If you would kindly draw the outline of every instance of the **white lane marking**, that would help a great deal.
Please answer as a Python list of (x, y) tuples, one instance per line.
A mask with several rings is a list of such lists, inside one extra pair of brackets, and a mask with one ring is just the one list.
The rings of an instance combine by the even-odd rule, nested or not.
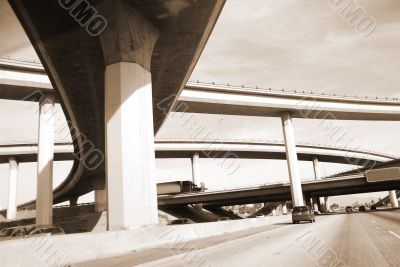
[(389, 230), (389, 233), (398, 238), (399, 240), (400, 238), (400, 236), (392, 231)]

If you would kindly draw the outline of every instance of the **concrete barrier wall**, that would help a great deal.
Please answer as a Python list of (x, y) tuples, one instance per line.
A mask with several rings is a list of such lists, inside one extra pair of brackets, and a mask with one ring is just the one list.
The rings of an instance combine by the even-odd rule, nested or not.
[(119, 256), (135, 251), (163, 246), (170, 247), (179, 246), (183, 243), (191, 240), (214, 236), (243, 230), (251, 228), (263, 226), (267, 224), (289, 220), (287, 216), (259, 218), (229, 221), (184, 225), (164, 226), (156, 226), (133, 230), (93, 233), (88, 233), (54, 236), (48, 236), (34, 237), (0, 242), (0, 266), (42, 266), (46, 264), (50, 266), (57, 266), (61, 263), (66, 264), (75, 264), (97, 259)]

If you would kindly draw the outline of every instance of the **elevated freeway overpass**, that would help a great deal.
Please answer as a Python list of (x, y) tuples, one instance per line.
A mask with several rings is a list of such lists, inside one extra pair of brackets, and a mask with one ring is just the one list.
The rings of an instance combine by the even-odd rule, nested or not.
[[(233, 158), (268, 159), (282, 160), (286, 159), (284, 143), (278, 141), (234, 140), (221, 140), (205, 141), (169, 139), (156, 139), (155, 144), (156, 158), (192, 158), (194, 154), (198, 153), (200, 158)], [(379, 152), (359, 149), (343, 148), (331, 146), (307, 144), (298, 144), (298, 159), (304, 161), (311, 161), (315, 158), (323, 162), (349, 164), (353, 164), (365, 161), (375, 162), (376, 164), (391, 161), (397, 159), (397, 156)], [(20, 162), (37, 162), (38, 145), (34, 143), (27, 144), (0, 144), (0, 163), (8, 163), (9, 157), (15, 157)], [(73, 143), (55, 143), (55, 148), (54, 153), (56, 161), (65, 160), (74, 160), (74, 154)]]
[[(234, 159), (241, 158), (270, 159), (286, 159), (284, 143), (275, 142), (235, 140), (212, 140), (214, 142), (182, 140), (156, 140), (155, 145), (155, 152), (156, 158), (192, 158), (194, 154), (199, 157), (214, 158), (230, 158)], [(373, 167), (377, 164), (392, 162), (396, 157), (392, 155), (365, 150), (344, 148), (307, 144), (298, 144), (298, 156), (299, 160), (312, 161), (317, 160), (326, 162), (352, 164), (359, 162), (370, 161), (374, 164), (369, 167)], [(0, 163), (8, 163), (11, 159), (17, 162), (36, 162), (38, 150), (37, 144), (9, 144), (7, 145), (0, 145)], [(54, 160), (73, 160), (75, 156), (72, 143), (55, 143)], [(54, 204), (68, 200), (75, 202), (80, 195), (72, 195), (67, 199), (55, 199)], [(21, 205), (20, 208), (33, 208), (35, 205), (35, 200)], [(193, 182), (198, 186), (200, 177), (195, 177), (197, 171), (193, 171)], [(71, 172), (60, 186), (67, 185), (73, 174)], [(200, 166), (195, 167), (193, 159), (192, 160), (192, 169), (196, 168), (200, 168)], [(11, 195), (17, 192), (10, 192)]]
[[(355, 96), (321, 95), (297, 91), (292, 92), (258, 88), (250, 88), (242, 86), (220, 85), (211, 83), (189, 82), (184, 87), (171, 111), (179, 112), (257, 116), (280, 117), (288, 111), (290, 118), (301, 118), (331, 120), (335, 119), (350, 120), (377, 120), (394, 121), (400, 118), (400, 103), (399, 99), (359, 97)], [(312, 161), (316, 164), (315, 159), (321, 161), (359, 165), (367, 169), (397, 159), (393, 156), (383, 156), (375, 152), (336, 148), (325, 150), (315, 145), (297, 144), (288, 148), (285, 143), (279, 144), (257, 142), (243, 143), (232, 142), (228, 140), (222, 144), (210, 143), (206, 141), (192, 143), (180, 142), (170, 142), (160, 140), (155, 145), (155, 155), (160, 158), (183, 157), (193, 157), (192, 162), (196, 162), (196, 157), (214, 157), (229, 156), (246, 158), (286, 159), (290, 162), (294, 160), (293, 156), (288, 156), (289, 152), (296, 150), (296, 159)], [(47, 75), (41, 64), (26, 64), (22, 62), (9, 62), (0, 60), (0, 70), (16, 74), (24, 73), (34, 76), (36, 80), (32, 82), (32, 77), (20, 80), (12, 78), (0, 78), (0, 98), (15, 100), (38, 101), (41, 95), (54, 95), (49, 81), (46, 82)], [(85, 179), (84, 185), (76, 187), (71, 191), (67, 189), (61, 198), (56, 192), (54, 202), (62, 202), (102, 187), (99, 183)], [(157, 108), (165, 113), (167, 109), (162, 106), (176, 96), (172, 95), (157, 103)], [(63, 188), (70, 188), (70, 182), (62, 184)], [(348, 172), (348, 174), (359, 173), (358, 169)], [(68, 180), (75, 184), (78, 178)], [(296, 168), (289, 168), (291, 173)], [(55, 95), (56, 101), (61, 100)], [(296, 174), (290, 173), (291, 177)]]
[[(184, 88), (173, 108), (174, 112), (185, 112), (258, 116), (279, 116), (283, 112), (290, 111), (292, 117), (318, 119), (383, 120), (397, 120), (400, 113), (399, 100), (395, 99), (342, 96), (319, 95), (302, 92), (290, 92), (256, 88), (247, 88), (243, 86), (218, 85), (195, 82), (188, 82)], [(194, 142), (186, 142), (182, 140), (158, 140), (155, 145), (155, 153), (157, 158), (189, 158), (196, 154), (200, 157), (222, 157), (231, 156), (245, 158), (286, 159), (287, 155), (284, 143), (254, 141), (250, 142), (240, 142), (229, 140), (222, 142), (211, 142), (206, 140)], [(52, 88), (50, 84), (45, 82), (47, 75), (40, 64), (30, 64), (26, 66), (24, 62), (6, 62), (0, 65), (0, 70), (12, 72), (27, 73), (31, 75), (39, 75), (38, 81), (7, 79), (0, 80), (0, 96), (4, 99), (37, 101), (38, 97), (34, 93), (45, 94), (52, 94)], [(396, 156), (383, 155), (378, 152), (354, 150), (305, 144), (296, 144), (297, 159), (312, 161), (316, 158), (320, 161), (358, 165), (362, 165), (367, 169), (396, 159)], [(73, 197), (84, 193), (81, 188), (73, 193)], [(93, 186), (86, 185), (85, 192), (92, 190)], [(56, 202), (62, 202), (68, 199), (68, 195), (65, 199), (55, 199)], [(359, 173), (359, 169), (348, 173)]]
[[(185, 85), (172, 109), (175, 112), (218, 114), (249, 116), (280, 117), (283, 112), (290, 112), (293, 118), (321, 119), (328, 120), (334, 119), (343, 120), (363, 120), (396, 121), (400, 119), (400, 100), (396, 98), (369, 97), (319, 94), (302, 91), (275, 90), (253, 87), (226, 85), (191, 81)], [(52, 86), (47, 78), (47, 74), (40, 63), (31, 63), (23, 61), (14, 61), (0, 58), (0, 99), (37, 101), (37, 98), (26, 97), (35, 92), (41, 92), (45, 94), (52, 94)], [(162, 110), (162, 104), (170, 100), (167, 98), (157, 103)], [(7, 74), (12, 77), (22, 75), (22, 79), (6, 78)]]
[[(163, 1), (154, 0), (144, 1), (119, 0), (91, 1), (42, 1), (39, 8), (38, 3), (24, 0), (9, 0), (10, 5), (32, 44), (54, 89), (54, 94), (45, 94), (40, 100), (38, 174), (37, 225), (51, 225), (52, 202), (65, 198), (69, 195), (79, 195), (84, 191), (96, 189), (104, 190), (106, 177), (110, 177), (107, 184), (110, 195), (110, 229), (120, 229), (157, 223), (156, 184), (153, 176), (154, 168), (154, 135), (160, 128), (175, 101), (174, 96), (158, 106), (152, 105), (170, 96), (179, 94), (186, 83), (213, 29), (225, 2), (221, 0), (192, 1), (173, 10)], [(57, 98), (65, 114), (74, 144), (74, 153), (80, 156), (74, 160), (69, 181), (52, 193), (52, 175), (54, 122), (50, 114)], [(99, 164), (94, 168), (88, 167), (87, 156), (94, 150)], [(5, 84), (6, 93), (13, 89), (13, 85)], [(126, 147), (130, 147), (132, 153), (122, 153)], [(139, 186), (122, 187), (128, 183)], [(37, 81), (35, 88), (43, 86)], [(92, 146), (86, 146), (89, 139)], [(139, 204), (135, 198), (141, 199)]]
[[(187, 193), (170, 196), (160, 196), (158, 200), (159, 206), (186, 205), (187, 204), (197, 204), (201, 203), (206, 206), (224, 206), (245, 204), (284, 201), (291, 200), (291, 196), (290, 183), (284, 183), (282, 184), (274, 184), (254, 187), (226, 190), (203, 192)], [(369, 183), (364, 174), (348, 176), (302, 182), (302, 189), (305, 196), (311, 198), (311, 197), (330, 196), (373, 192), (400, 189), (400, 185), (399, 180), (388, 181), (376, 183)]]

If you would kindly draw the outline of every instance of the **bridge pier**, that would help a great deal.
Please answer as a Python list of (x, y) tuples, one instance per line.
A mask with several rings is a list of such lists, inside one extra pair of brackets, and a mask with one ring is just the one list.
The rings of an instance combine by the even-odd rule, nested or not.
[(77, 206), (78, 201), (79, 197), (80, 196), (73, 196), (75, 197), (71, 197), (69, 201), (70, 203), (71, 208), (73, 206)]
[(331, 212), (330, 208), (330, 204), (329, 197), (324, 197), (325, 205), (325, 211), (330, 212)]
[(17, 210), (17, 204), (16, 200), (17, 192), (17, 188), (18, 168), (18, 163), (14, 157), (10, 157), (9, 160), (9, 182), (8, 199), (7, 216), (6, 214), (7, 220), (15, 219), (16, 218)]
[(53, 171), (54, 149), (54, 110), (55, 100), (54, 96), (45, 95), (39, 103), (39, 126), (37, 166), (37, 188), (36, 211), (36, 225), (41, 226), (47, 226), (52, 225), (53, 186)]
[(390, 192), (389, 190), (389, 195), (391, 206), (394, 208), (398, 208), (399, 206), (397, 197), (396, 192), (396, 190), (391, 190)]
[(314, 196), (313, 198), (312, 196), (312, 200), (314, 211), (320, 211), (317, 199), (318, 198)]
[(95, 199), (95, 211), (98, 212), (106, 211), (107, 209), (107, 194), (106, 190), (96, 190), (94, 191)]
[(192, 175), (192, 181), (195, 186), (200, 186), (200, 166), (199, 157), (199, 153), (194, 153), (191, 159)]
[[(312, 161), (313, 163), (313, 167), (315, 180), (319, 180), (323, 179), (321, 177), (320, 171), (318, 158), (316, 157), (314, 157)], [(319, 197), (319, 201), (317, 206), (319, 207), (319, 211), (326, 211), (325, 202), (325, 198), (321, 197)]]
[(302, 189), (301, 185), (300, 174), (297, 155), (296, 148), (295, 138), (293, 125), (291, 116), (289, 112), (284, 112), (281, 116), (284, 138), (285, 142), (286, 154), (288, 169), (290, 180), (291, 194), (292, 198), (293, 206), (303, 206), (304, 204)]
[(120, 230), (140, 227), (158, 223), (157, 192), (156, 185), (155, 170), (154, 132), (153, 115), (151, 59), (154, 47), (159, 36), (159, 30), (130, 5), (122, 1), (103, 1), (98, 7), (107, 20), (109, 25), (100, 36), (106, 66), (105, 77), (105, 96), (106, 176), (108, 211), (108, 230)]
[(116, 230), (125, 229), (157, 223), (157, 195), (156, 191), (154, 139), (153, 124), (151, 74), (137, 63), (119, 62), (106, 67), (106, 103), (105, 107), (106, 119), (106, 161), (108, 196), (108, 210), (109, 230)]

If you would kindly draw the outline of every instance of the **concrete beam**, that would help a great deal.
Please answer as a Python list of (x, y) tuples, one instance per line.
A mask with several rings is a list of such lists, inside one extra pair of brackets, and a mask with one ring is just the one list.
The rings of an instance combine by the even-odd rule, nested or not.
[(301, 185), (300, 174), (297, 156), (295, 140), (294, 130), (290, 113), (283, 113), (281, 117), (284, 137), (287, 158), (288, 172), (289, 172), (290, 182), (291, 191), (293, 206), (303, 206), (304, 204), (303, 195)]
[(7, 219), (8, 220), (14, 219), (16, 218), (17, 210), (17, 204), (16, 200), (17, 192), (17, 188), (18, 168), (18, 163), (14, 157), (9, 158), (9, 183), (8, 198)]
[(45, 96), (39, 104), (39, 131), (37, 173), (37, 188), (36, 211), (36, 224), (40, 226), (45, 226), (52, 225), (53, 186), (53, 170), (54, 148), (54, 96)]

